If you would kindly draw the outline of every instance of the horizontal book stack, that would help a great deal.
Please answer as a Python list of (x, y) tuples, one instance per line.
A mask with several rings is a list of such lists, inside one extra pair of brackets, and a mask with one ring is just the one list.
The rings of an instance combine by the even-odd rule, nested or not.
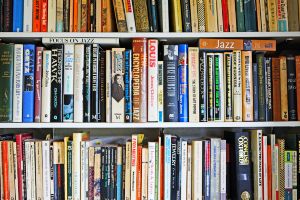
[(285, 199), (297, 199), (299, 186), (299, 145), (300, 139), (299, 135), (287, 135), (282, 138), (276, 138), (275, 134), (271, 134), (262, 130), (245, 130), (238, 132), (224, 132), (224, 138), (194, 139), (167, 134), (159, 136), (156, 140), (148, 141), (142, 133), (122, 138), (108, 137), (89, 139), (89, 133), (73, 133), (73, 135), (62, 140), (44, 140), (34, 139), (32, 134), (0, 135), (0, 159), (1, 195), (5, 199), (87, 199), (200, 199), (206, 198), (219, 199), (238, 199), (242, 196), (252, 199), (271, 199), (278, 197)]
[(172, 45), (164, 44), (160, 50), (158, 40), (142, 38), (132, 39), (132, 49), (120, 48), (104, 49), (98, 44), (76, 44), (72, 43), (60, 44), (50, 44), (47, 48), (29, 44), (0, 44), (0, 92), (1, 101), (0, 112), (0, 121), (5, 122), (151, 122), (189, 122), (224, 121), (294, 121), (300, 119), (300, 88), (300, 55), (286, 54), (278, 57), (274, 54), (276, 49), (276, 40), (208, 39), (199, 39), (199, 47), (190, 47), (186, 44)]
[(299, 31), (299, 7), (299, 0), (283, 0), (279, 1), (271, 0), (251, 0), (247, 1), (239, 0), (133, 0), (102, 0), (99, 2), (95, 0), (2, 0), (0, 11), (0, 31), (5, 32), (115, 32), (247, 32), (256, 32)]

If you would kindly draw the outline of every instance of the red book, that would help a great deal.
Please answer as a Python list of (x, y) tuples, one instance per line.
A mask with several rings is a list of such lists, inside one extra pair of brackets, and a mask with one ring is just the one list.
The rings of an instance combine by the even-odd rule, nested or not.
[(34, 91), (35, 97), (34, 103), (35, 107), (34, 109), (35, 115), (34, 121), (37, 122), (41, 122), (41, 117), (40, 119), (41, 113), (41, 84), (42, 72), (43, 56), (42, 58), (44, 48), (42, 47), (37, 47), (36, 50), (36, 59), (35, 78), (35, 87)]
[(3, 141), (2, 144), (2, 164), (3, 182), (3, 194), (4, 200), (10, 200), (9, 185), (9, 164), (8, 160), (9, 146), (9, 141)]
[(280, 59), (278, 58), (272, 58), (272, 87), (273, 94), (272, 95), (273, 102), (273, 121), (281, 121), (281, 101), (280, 82)]
[(33, 32), (40, 32), (41, 30), (41, 12), (42, 0), (33, 0), (33, 11), (32, 28)]
[(268, 175), (268, 198), (271, 198), (272, 196), (272, 156), (271, 145), (268, 145), (267, 148), (267, 155), (268, 155), (267, 159)]
[(18, 185), (18, 189), (19, 199), (23, 199), (23, 185), (26, 181), (23, 171), (24, 171), (23, 165), (24, 159), (22, 159), (26, 156), (24, 156), (25, 152), (23, 151), (24, 149), (24, 142), (26, 139), (30, 139), (32, 138), (32, 134), (28, 134), (24, 133), (25, 134), (19, 134), (15, 135), (16, 142), (17, 160), (17, 167)]
[(41, 14), (40, 13), (41, 22), (41, 32), (47, 32), (48, 24), (48, 0), (41, 0), (41, 10), (40, 8)]
[(224, 32), (229, 32), (229, 22), (228, 7), (228, 0), (222, 0), (222, 8), (223, 24), (223, 28)]
[[(295, 58), (296, 66), (296, 83), (297, 97), (299, 97), (300, 95), (300, 56), (296, 56)], [(300, 98), (297, 98), (297, 111), (298, 121), (300, 121)]]
[(137, 160), (137, 181), (136, 179), (137, 187), (136, 200), (141, 200), (142, 198), (142, 145), (138, 145)]

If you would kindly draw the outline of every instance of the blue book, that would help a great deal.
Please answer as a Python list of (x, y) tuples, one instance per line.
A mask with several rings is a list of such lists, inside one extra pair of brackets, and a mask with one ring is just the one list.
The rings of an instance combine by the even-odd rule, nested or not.
[(253, 63), (253, 96), (254, 100), (253, 98), (254, 114), (254, 121), (259, 121), (258, 104), (258, 74), (257, 63)]
[(188, 122), (188, 68), (187, 59), (188, 45), (186, 44), (180, 44), (179, 47), (178, 67), (178, 74), (179, 82), (178, 80), (179, 90), (179, 121), (182, 122)]
[(164, 142), (165, 151), (164, 154), (165, 154), (164, 157), (164, 199), (167, 200), (171, 200), (171, 135), (165, 135)]
[(54, 164), (53, 167), (53, 172), (54, 186), (54, 200), (58, 200), (59, 199), (58, 194), (58, 189), (59, 191), (58, 186), (58, 181), (57, 172), (58, 174), (57, 170), (57, 166), (59, 166)]
[(132, 122), (132, 80), (132, 50), (126, 50), (125, 53), (125, 91), (125, 122)]
[(121, 173), (123, 173), (122, 164), (122, 156), (119, 156), (120, 153), (122, 153), (122, 147), (118, 147), (117, 152), (117, 184), (116, 182), (117, 190), (117, 196), (116, 200), (122, 200), (122, 194), (123, 190), (122, 186), (123, 182), (122, 178), (123, 174)]
[(35, 56), (35, 45), (33, 44), (25, 44), (24, 47), (24, 68), (23, 73), (24, 77), (23, 98), (23, 122), (33, 122), (34, 118), (34, 86)]
[(13, 32), (23, 32), (23, 9), (24, 1), (22, 0), (13, 0), (13, 21), (12, 19), (13, 23)]

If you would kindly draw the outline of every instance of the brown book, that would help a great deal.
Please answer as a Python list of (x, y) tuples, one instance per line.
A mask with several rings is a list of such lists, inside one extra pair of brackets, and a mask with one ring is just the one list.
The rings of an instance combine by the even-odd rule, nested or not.
[(124, 6), (122, 0), (113, 0), (113, 3), (115, 16), (117, 27), (118, 32), (126, 32), (128, 31), (127, 26), (125, 13)]
[(273, 103), (273, 121), (281, 121), (281, 91), (279, 90), (280, 86), (280, 59), (278, 58), (272, 58), (272, 87), (273, 95), (272, 93)]
[(132, 88), (133, 94), (132, 98), (133, 104), (133, 122), (147, 122), (147, 39), (145, 38), (136, 38), (138, 39), (133, 39), (132, 43), (133, 53), (132, 82)]
[(281, 120), (286, 121), (288, 121), (288, 106), (287, 89), (287, 70), (286, 57), (284, 56), (280, 56), (280, 84), (281, 102)]
[(101, 0), (101, 32), (114, 32), (116, 29), (116, 22), (114, 14), (112, 1), (108, 0)]
[(242, 106), (243, 104), (242, 111), (242, 117), (243, 121), (253, 121), (254, 114), (253, 113), (253, 88), (252, 65), (252, 51), (242, 51), (242, 97), (243, 101)]
[(299, 31), (299, 25), (300, 27), (299, 20), (299, 15), (298, 4), (300, 3), (299, 0), (289, 0), (287, 4), (288, 10), (288, 31)]
[(139, 32), (149, 32), (150, 30), (148, 15), (147, 3), (146, 1), (148, 0), (133, 0), (134, 8), (134, 13), (136, 25), (136, 31)]
[[(300, 97), (300, 56), (295, 56), (296, 68), (296, 89), (297, 91), (296, 90), (297, 97)], [(297, 98), (297, 111), (298, 121), (300, 121), (300, 98)]]
[(87, 32), (88, 16), (88, 1), (86, 0), (82, 0), (81, 5), (81, 28), (80, 26), (81, 30), (79, 31), (83, 32)]
[(210, 49), (215, 50), (243, 50), (244, 48), (244, 44), (242, 39), (208, 39), (204, 38), (206, 39), (199, 39), (199, 45), (200, 49), (206, 50)]
[[(258, 51), (276, 51), (276, 40), (250, 40), (251, 42), (251, 49), (247, 49), (247, 50)], [(245, 47), (246, 49), (246, 45), (245, 43)], [(250, 48), (249, 45), (248, 48)]]

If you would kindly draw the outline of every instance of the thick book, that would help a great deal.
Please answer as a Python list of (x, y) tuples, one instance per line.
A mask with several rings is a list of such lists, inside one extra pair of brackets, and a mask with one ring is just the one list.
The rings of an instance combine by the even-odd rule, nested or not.
[(265, 59), (265, 95), (266, 100), (265, 98), (266, 104), (265, 102), (266, 107), (264, 108), (266, 108), (265, 113), (266, 111), (266, 121), (272, 121), (273, 118), (272, 113), (273, 115), (273, 110), (272, 93), (272, 71), (271, 67), (272, 61), (270, 57), (269, 57)]
[(64, 60), (63, 62), (64, 54), (64, 47), (61, 43), (61, 45), (58, 45), (52, 46), (51, 53), (51, 118), (50, 122), (62, 122), (62, 111), (63, 97), (62, 99), (63, 93), (63, 82), (62, 84), (63, 78), (63, 74)]
[(192, 32), (191, 22), (191, 18), (190, 1), (188, 0), (181, 0), (181, 9), (182, 17), (183, 31), (186, 32)]
[(288, 1), (286, 0), (280, 0), (282, 1), (277, 1), (277, 8), (278, 24), (278, 31), (281, 32), (287, 32), (288, 30), (288, 12), (287, 7)]
[(188, 51), (188, 45), (186, 44), (180, 44), (178, 47), (178, 54), (179, 52), (178, 59), (178, 83), (179, 91), (178, 89), (179, 100), (178, 104), (179, 108), (179, 122), (189, 122), (188, 113), (189, 104), (188, 99)]
[[(249, 1), (245, 0), (243, 1), (244, 5), (244, 23), (245, 28), (244, 30), (248, 32), (253, 32), (257, 31), (257, 26), (256, 22), (257, 20), (256, 13), (256, 9), (255, 0), (251, 0)], [(239, 21), (241, 19), (238, 19), (238, 23)]]
[(23, 122), (33, 122), (34, 116), (34, 80), (35, 60), (35, 45), (31, 44), (26, 44), (23, 46), (24, 50), (24, 61), (23, 76), (24, 80), (23, 81), (24, 85), (23, 90)]
[(112, 74), (111, 69), (111, 52), (110, 50), (106, 50), (106, 73), (105, 71), (106, 77), (106, 122), (111, 122), (111, 72)]
[(101, 122), (106, 122), (106, 53), (104, 50), (100, 49), (101, 50), (99, 53), (99, 67), (98, 65), (99, 73), (99, 77), (98, 82), (100, 83), (99, 88), (99, 110), (100, 108), (99, 115), (100, 115), (99, 117)]
[(289, 121), (293, 121), (297, 120), (297, 103), (296, 84), (296, 74), (295, 57), (293, 56), (288, 56), (286, 57), (287, 63), (287, 84), (288, 102), (288, 117)]
[(268, 0), (268, 6), (267, 4), (268, 10), (268, 17), (269, 19), (268, 18), (269, 25), (268, 23), (269, 29), (269, 31), (272, 32), (276, 32), (278, 31), (277, 20), (277, 1), (275, 0)]
[(288, 108), (288, 98), (287, 81), (287, 60), (285, 56), (280, 56), (280, 85), (281, 103), (281, 119), (284, 121), (288, 121), (289, 117)]
[(14, 83), (13, 90), (13, 94), (14, 98), (13, 99), (13, 122), (22, 122), (22, 109), (23, 97), (22, 93), (23, 89), (23, 44), (15, 44), (14, 47), (14, 64), (13, 71), (14, 69), (13, 76)]
[(214, 53), (208, 53), (206, 54), (207, 64), (207, 121), (213, 121), (214, 119), (214, 94), (215, 96), (214, 89)]
[(205, 31), (208, 32), (218, 32), (218, 24), (217, 7), (217, 1), (215, 0), (204, 0), (205, 10)]
[(131, 122), (133, 121), (132, 117), (133, 119), (132, 113), (133, 115), (132, 106), (132, 50), (126, 50), (125, 53), (125, 75), (124, 79), (125, 91), (125, 122)]
[(200, 51), (199, 56), (199, 89), (200, 95), (199, 93), (200, 113), (200, 121), (203, 122), (207, 121), (207, 115), (208, 117), (207, 111), (208, 113), (207, 103), (208, 99), (207, 95), (208, 87), (207, 89), (208, 82), (207, 75), (208, 73), (207, 68), (208, 70), (207, 61), (207, 56), (206, 52)]
[(259, 121), (259, 116), (258, 103), (259, 99), (258, 94), (258, 86), (259, 88), (258, 81), (258, 70), (257, 63), (253, 63), (253, 76), (252, 74), (253, 78), (253, 107), (254, 121)]
[(51, 120), (50, 116), (51, 108), (51, 56), (51, 50), (47, 50), (43, 51), (43, 70), (41, 92), (42, 96), (43, 96), (41, 104), (41, 122), (50, 122)]
[(244, 1), (242, 0), (236, 0), (236, 11), (237, 27), (237, 31), (240, 32), (245, 32), (245, 18)]
[(147, 39), (145, 38), (136, 38), (138, 39), (133, 39), (132, 44), (133, 50), (132, 48), (133, 56), (132, 76), (133, 100), (133, 122), (147, 122), (147, 65), (148, 67), (147, 58)]
[(13, 18), (13, 0), (7, 0), (3, 1), (3, 8), (2, 6), (3, 12), (3, 22), (0, 23), (3, 23), (3, 32), (11, 32), (12, 30), (13, 20), (12, 16)]
[(56, 30), (56, 11), (57, 9), (56, 4), (57, 6), (57, 1), (55, 0), (48, 0), (48, 24), (47, 31), (50, 32), (55, 32)]
[(182, 16), (181, 11), (180, 0), (172, 0), (174, 1), (170, 1), (170, 5), (169, 10), (170, 8), (170, 13), (171, 21), (170, 19), (171, 25), (171, 31), (176, 32), (182, 32)]
[(233, 107), (232, 88), (232, 53), (230, 52), (225, 52), (224, 55), (224, 108), (225, 121), (233, 121)]
[(199, 85), (200, 81), (199, 76), (199, 48), (195, 47), (189, 47), (188, 50), (188, 89), (189, 111), (188, 109), (189, 117), (189, 122), (199, 122), (200, 120), (200, 115), (199, 110), (200, 112), (199, 104), (200, 106), (199, 95)]
[(63, 71), (64, 76), (63, 83), (63, 121), (66, 122), (73, 122), (74, 116), (74, 89), (73, 84), (74, 64), (74, 44), (65, 44), (64, 47), (64, 67)]
[(42, 0), (33, 0), (33, 7), (32, 20), (33, 18), (32, 25), (32, 32), (41, 32), (41, 12), (40, 12)]
[(127, 32), (128, 30), (127, 28), (126, 17), (124, 9), (124, 5), (122, 0), (113, 0), (113, 3), (115, 16), (117, 27), (118, 32)]
[(265, 113), (266, 107), (266, 106), (265, 82), (265, 61), (264, 54), (260, 53), (262, 54), (257, 54), (256, 57), (258, 77), (258, 107), (259, 121), (265, 121), (266, 119), (266, 115), (265, 117), (266, 111)]
[(92, 45), (90, 44), (85, 44), (84, 51), (84, 65), (83, 88), (83, 122), (90, 122), (91, 111), (91, 107), (93, 104), (92, 105), (90, 101), (91, 95), (91, 82), (93, 77), (92, 76), (92, 52)]
[(149, 20), (148, 15), (148, 11), (147, 4), (146, 0), (133, 0), (133, 6), (134, 4), (133, 10), (134, 8), (134, 14), (136, 27), (136, 31), (139, 32), (149, 32), (150, 30)]
[(242, 83), (241, 76), (242, 78), (241, 61), (241, 51), (237, 50), (238, 51), (233, 51), (233, 63), (232, 67), (233, 85), (232, 91), (233, 89), (233, 120), (236, 121), (242, 121), (243, 110), (242, 109)]
[(252, 72), (252, 52), (250, 51), (242, 51), (242, 88), (243, 108), (243, 113), (242, 117), (243, 121), (253, 121), (253, 84), (252, 79), (253, 81)]
[(236, 13), (235, 8), (236, 10), (236, 4), (235, 0), (228, 0), (228, 10), (229, 16), (228, 14), (229, 22), (229, 28), (230, 32), (237, 32), (237, 26)]
[(288, 21), (288, 31), (299, 31), (299, 25), (300, 27), (299, 20), (299, 5), (298, 7), (299, 1), (295, 0), (289, 0), (287, 4)]
[[(100, 27), (102, 32), (112, 32), (116, 31), (117, 28), (114, 26), (116, 26), (114, 14), (113, 7), (113, 2), (108, 0), (103, 0), (101, 4), (101, 13), (100, 11), (101, 18), (101, 22)], [(97, 16), (98, 12), (96, 12), (96, 23), (97, 21)], [(97, 2), (96, 5), (97, 7)], [(98, 26), (98, 23), (97, 24)]]
[(111, 95), (112, 107), (111, 105), (112, 111), (112, 122), (124, 122), (125, 114), (124, 109), (125, 105), (125, 101), (124, 94), (125, 96), (124, 85), (125, 61), (125, 49), (123, 48), (113, 48), (112, 51), (112, 66), (111, 71), (112, 69), (111, 80)]
[[(190, 8), (191, 22), (191, 26), (192, 32), (198, 32), (198, 19), (199, 19), (197, 11), (199, 7), (197, 5), (197, 0), (190, 0)], [(204, 21), (204, 26), (205, 24), (205, 14), (203, 11), (202, 15), (204, 16), (202, 21)], [(203, 4), (204, 7), (204, 2)], [(203, 2), (205, 1), (201, 1)], [(205, 30), (205, 27), (204, 28)]]
[(272, 92), (273, 110), (273, 120), (276, 121), (281, 121), (281, 93), (279, 87), (280, 89), (280, 59), (278, 58), (272, 58)]
[[(13, 3), (13, 13), (12, 18), (13, 16), (12, 24), (12, 31), (15, 32), (23, 32), (23, 11), (24, 1), (22, 0), (14, 0)], [(1, 16), (1, 12), (0, 10), (0, 14)], [(1, 18), (0, 16), (0, 20), (2, 20)], [(1, 32), (1, 27), (0, 30)], [(2, 21), (1, 22), (2, 24)]]
[[(300, 56), (295, 56), (296, 72), (296, 93), (298, 97), (300, 94)], [(297, 98), (297, 112), (298, 122), (300, 119), (300, 98)]]
[(158, 40), (155, 40), (151, 39), (149, 40), (148, 41), (148, 73), (148, 121), (153, 122), (159, 121), (158, 120), (158, 107), (157, 109), (158, 104), (157, 99), (158, 101), (158, 50)]
[(178, 62), (178, 45), (164, 45), (164, 50), (163, 48), (164, 55), (163, 59), (164, 63), (164, 76), (163, 80), (164, 94), (164, 121), (167, 122), (177, 122), (179, 118), (178, 113), (178, 74), (176, 68), (177, 70)]
[(203, 174), (202, 168), (204, 156), (203, 155), (203, 150), (204, 142), (202, 141), (192, 141), (192, 160), (193, 160), (191, 168), (192, 174), (192, 198), (195, 199), (200, 199), (204, 193), (202, 190), (202, 186)]
[(91, 66), (92, 64), (90, 71), (91, 75), (90, 80), (90, 101), (89, 99), (90, 105), (90, 121), (93, 122), (99, 122), (99, 98), (99, 81), (98, 83), (99, 77), (99, 53), (100, 49), (98, 44), (93, 44), (92, 49), (92, 61)]
[(42, 77), (43, 71), (42, 73), (43, 61), (43, 55), (44, 47), (37, 47), (36, 50), (36, 59), (35, 78), (35, 88), (34, 92), (35, 96), (34, 105), (35, 105), (34, 110), (34, 121), (36, 122), (40, 122), (41, 118), (41, 101), (42, 103), (41, 94)]

